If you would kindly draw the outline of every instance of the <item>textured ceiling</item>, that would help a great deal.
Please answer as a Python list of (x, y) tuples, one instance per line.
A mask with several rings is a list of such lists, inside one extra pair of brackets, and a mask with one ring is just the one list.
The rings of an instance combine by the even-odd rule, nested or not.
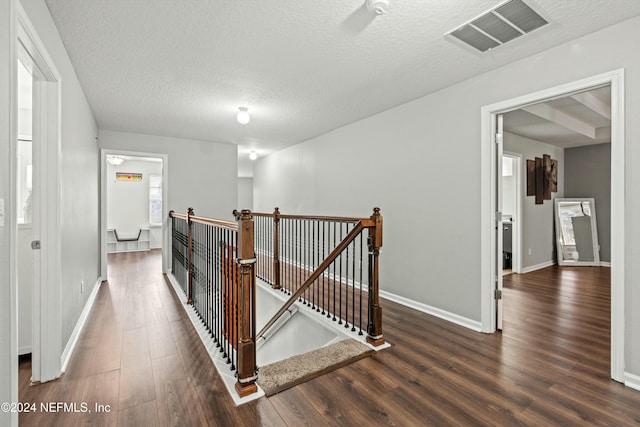
[[(443, 34), (502, 2), (494, 0), (392, 0), (390, 14), (377, 16), (366, 10), (363, 0), (46, 0), (100, 128), (239, 144), (239, 175), (251, 175), (247, 152), (255, 149), (260, 156), (302, 141), (424, 95), (480, 73), (640, 14), (640, 0), (528, 0), (552, 24), (484, 54), (477, 54), (444, 38)], [(238, 106), (247, 106), (253, 118), (245, 127), (234, 121)]]

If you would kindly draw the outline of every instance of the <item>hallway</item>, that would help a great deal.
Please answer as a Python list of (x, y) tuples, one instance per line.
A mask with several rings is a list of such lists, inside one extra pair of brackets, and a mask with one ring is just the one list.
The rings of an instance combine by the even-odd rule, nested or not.
[[(29, 362), (20, 364), (20, 402), (59, 402), (76, 403), (79, 411), (81, 402), (85, 402), (92, 413), (47, 413), (20, 414), (20, 426), (41, 426), (102, 425), (106, 426), (229, 425), (241, 425), (240, 417), (251, 420), (256, 418), (256, 406), (235, 408), (210, 361), (209, 357), (173, 292), (161, 273), (161, 251), (109, 254), (109, 280), (102, 285), (84, 331), (81, 336), (66, 373), (59, 380), (30, 387), (26, 383), (30, 369)], [(96, 413), (95, 404), (109, 410), (102, 413)], [(276, 414), (272, 414), (276, 424), (281, 422)]]
[[(383, 299), (385, 337), (393, 346), (383, 352), (273, 396), (234, 407), (205, 350), (161, 272), (161, 255), (159, 251), (112, 254), (109, 258), (109, 282), (102, 285), (95, 304), (66, 373), (59, 380), (29, 387), (29, 362), (21, 362), (21, 402), (45, 403), (52, 402), (85, 403), (92, 412), (26, 413), (20, 415), (20, 426), (234, 426), (363, 425), (588, 425), (638, 425), (640, 421), (640, 393), (608, 379), (607, 326), (602, 325), (609, 297), (603, 284), (608, 278), (608, 268), (549, 268), (525, 275), (512, 275), (506, 283), (507, 312), (504, 334), (481, 334)], [(560, 274), (567, 279), (561, 288), (553, 286)], [(96, 404), (110, 410), (96, 414)]]

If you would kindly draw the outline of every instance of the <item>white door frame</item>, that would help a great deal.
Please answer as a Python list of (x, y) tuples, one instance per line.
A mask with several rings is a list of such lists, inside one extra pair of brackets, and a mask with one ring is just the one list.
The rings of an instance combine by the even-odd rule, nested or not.
[(516, 200), (515, 213), (513, 214), (512, 229), (512, 246), (513, 250), (512, 257), (512, 272), (520, 274), (522, 271), (522, 249), (521, 245), (522, 239), (522, 214), (523, 174), (523, 155), (505, 150), (503, 150), (503, 155), (512, 158), (514, 170), (513, 171), (515, 177), (516, 195), (515, 193)]
[(496, 173), (495, 149), (492, 137), (496, 115), (521, 108), (525, 106), (592, 88), (610, 85), (611, 89), (611, 280), (611, 378), (617, 381), (624, 382), (625, 261), (625, 148), (624, 69), (620, 69), (482, 107), (481, 114), (481, 244), (480, 252), (481, 266), (481, 310), (482, 332), (492, 333), (496, 331), (496, 302), (494, 298), (495, 278), (499, 272), (495, 271), (496, 246), (494, 229), (495, 223), (496, 187), (495, 183)]
[[(17, 70), (17, 52), (23, 48), (27, 52), (39, 73), (34, 73), (33, 127), (34, 139), (37, 134), (40, 141), (40, 173), (34, 172), (34, 179), (38, 179), (40, 194), (39, 200), (40, 236), (34, 234), (33, 239), (41, 241), (39, 260), (35, 267), (33, 286), (33, 313), (32, 381), (48, 381), (59, 377), (61, 373), (62, 336), (61, 313), (61, 232), (60, 189), (61, 110), (61, 77), (47, 51), (22, 6), (17, 3), (17, 25), (16, 54), (13, 59), (13, 67)], [(15, 206), (15, 192), (12, 193), (10, 206)], [(16, 171), (15, 158), (11, 158), (12, 170)], [(17, 288), (17, 279), (10, 285)], [(11, 322), (17, 322), (17, 317), (13, 316)], [(18, 144), (14, 137), (12, 144)], [(15, 219), (11, 225), (16, 228)], [(11, 356), (18, 358), (17, 352)], [(16, 248), (14, 239), (14, 253)], [(14, 102), (13, 109), (17, 107)]]
[(164, 220), (162, 227), (162, 270), (165, 274), (168, 270), (170, 257), (169, 250), (169, 228), (166, 223), (169, 214), (168, 207), (168, 154), (130, 151), (114, 149), (101, 149), (100, 178), (101, 182), (100, 187), (100, 195), (101, 205), (100, 212), (101, 242), (100, 246), (101, 260), (101, 281), (107, 281), (107, 205), (108, 201), (107, 190), (107, 172), (106, 163), (107, 155), (123, 155), (137, 157), (158, 158), (162, 159), (162, 193), (163, 200), (162, 207)]

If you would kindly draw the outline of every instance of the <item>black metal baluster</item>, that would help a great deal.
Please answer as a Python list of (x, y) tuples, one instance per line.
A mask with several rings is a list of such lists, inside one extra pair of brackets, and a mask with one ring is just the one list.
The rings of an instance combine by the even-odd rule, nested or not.
[(209, 226), (207, 228), (206, 264), (207, 278), (207, 307), (208, 329), (210, 336), (213, 336), (213, 317), (212, 319), (213, 311), (213, 289), (212, 282), (213, 274), (212, 269), (213, 265), (211, 257), (212, 245), (212, 237), (213, 227)]
[(200, 290), (199, 273), (198, 269), (199, 265), (199, 239), (200, 223), (193, 223), (192, 228), (192, 247), (193, 255), (192, 253), (193, 283), (192, 296), (193, 302), (193, 306), (201, 321), (202, 319), (200, 303)]
[(232, 317), (232, 343), (230, 351), (232, 352), (232, 360), (230, 368), (233, 372), (236, 368), (237, 362), (235, 358), (237, 357), (237, 351), (235, 351), (238, 341), (238, 318), (239, 314), (238, 299), (238, 290), (237, 286), (238, 282), (238, 267), (235, 261), (238, 255), (237, 250), (237, 232), (231, 232), (232, 245), (231, 247), (233, 251), (237, 252), (230, 257), (231, 268), (233, 269), (232, 294), (233, 294), (232, 303), (232, 313), (234, 314)]
[[(320, 257), (320, 220), (315, 221), (316, 227), (317, 238), (315, 246), (316, 258), (316, 264), (314, 270), (318, 268), (321, 262)], [(316, 312), (320, 312), (320, 293), (321, 275), (315, 282), (315, 293), (317, 297), (317, 301)]]
[[(332, 261), (333, 269), (333, 315), (332, 320), (336, 322), (336, 260)], [(333, 242), (335, 248), (336, 241), (337, 223), (338, 222), (334, 223), (334, 229)]]
[[(338, 324), (342, 324), (342, 277), (343, 279), (342, 270), (343, 263), (342, 256), (342, 251), (339, 256), (339, 280), (338, 284), (339, 288), (339, 307), (338, 320)], [(343, 227), (344, 223), (342, 221), (340, 224), (340, 242), (342, 242), (344, 234), (343, 233)]]
[(225, 245), (225, 267), (226, 273), (225, 286), (225, 302), (224, 307), (225, 311), (224, 315), (225, 331), (225, 351), (223, 357), (227, 358), (227, 363), (230, 363), (229, 356), (229, 343), (231, 339), (231, 330), (230, 313), (226, 312), (230, 309), (232, 299), (231, 284), (231, 269), (229, 268), (230, 248), (228, 245), (229, 239), (228, 230), (225, 230), (225, 235), (224, 239)]
[(263, 280), (265, 280), (269, 285), (273, 285), (273, 279), (272, 275), (267, 267), (267, 259), (271, 257), (271, 265), (273, 265), (272, 253), (270, 249), (268, 244), (270, 240), (271, 234), (272, 221), (264, 221), (271, 218), (269, 217), (260, 217), (261, 223), (261, 242), (262, 246), (261, 256), (264, 261), (262, 264), (263, 269), (262, 274)]
[[(311, 267), (311, 233), (309, 227), (311, 220), (305, 220), (305, 263), (304, 272), (305, 272), (304, 279), (305, 283), (309, 277), (309, 270)], [(311, 299), (309, 294), (311, 290), (309, 286), (305, 292), (306, 296), (306, 305), (311, 306)]]
[(352, 326), (351, 331), (353, 332), (356, 330), (355, 325), (355, 303), (356, 281), (356, 254), (357, 248), (356, 248), (355, 239), (352, 243), (353, 247), (352, 273), (353, 276), (351, 288), (352, 302), (352, 323), (351, 321)]
[(224, 278), (223, 255), (221, 243), (223, 238), (221, 228), (216, 228), (216, 240), (217, 262), (218, 292), (217, 309), (218, 335), (217, 346), (222, 353), (223, 343), (223, 332), (224, 324), (223, 326), (224, 312), (223, 304), (224, 298)]
[(360, 234), (360, 263), (359, 274), (360, 278), (359, 293), (359, 335), (363, 335), (362, 326), (362, 299), (363, 277), (363, 231)]
[(371, 319), (370, 319), (372, 303), (373, 303), (372, 299), (371, 288), (373, 273), (373, 242), (371, 236), (367, 237), (368, 243), (368, 279), (367, 283), (368, 287), (367, 306), (367, 328), (370, 323)]
[[(307, 252), (306, 248), (307, 242), (307, 238), (306, 234), (307, 228), (307, 221), (304, 219), (302, 219), (302, 233), (301, 237), (302, 241), (301, 250), (302, 259), (301, 257), (302, 266), (301, 270), (302, 274), (300, 285), (304, 284), (306, 279), (307, 269)], [(302, 294), (302, 300), (305, 305), (307, 301), (305, 293), (306, 295), (307, 289)]]
[[(326, 232), (326, 225), (327, 221), (322, 221), (320, 224), (320, 230), (322, 234), (319, 246), (319, 255), (320, 265), (324, 262), (325, 258)], [(325, 308), (324, 288), (325, 282), (325, 269), (320, 276), (319, 289), (319, 300), (318, 302), (321, 314), (324, 314)]]
[(282, 292), (287, 292), (290, 279), (290, 259), (288, 239), (289, 237), (289, 220), (281, 218), (281, 236), (282, 252), (284, 257), (281, 262), (283, 275), (283, 282), (281, 288), (280, 288)]
[[(296, 218), (296, 244), (295, 248), (296, 252), (296, 285), (293, 290), (297, 291), (298, 287), (301, 277), (301, 273), (300, 250), (300, 220)], [(302, 301), (302, 298), (300, 296), (299, 301)]]
[[(343, 327), (348, 328), (349, 326), (348, 320), (349, 316), (348, 310), (349, 308), (349, 299), (348, 301), (349, 293), (349, 244), (346, 249), (346, 253), (345, 276), (345, 282), (344, 286), (345, 292), (345, 326)], [(348, 228), (348, 223), (347, 226)]]

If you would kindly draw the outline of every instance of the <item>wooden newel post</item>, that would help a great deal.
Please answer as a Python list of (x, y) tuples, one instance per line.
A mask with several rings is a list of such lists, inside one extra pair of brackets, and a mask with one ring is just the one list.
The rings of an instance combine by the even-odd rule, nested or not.
[(274, 280), (272, 286), (273, 289), (278, 289), (281, 287), (280, 282), (280, 271), (279, 248), (279, 230), (280, 214), (279, 209), (277, 206), (274, 211), (273, 217), (274, 225), (274, 232), (273, 251), (274, 255), (273, 268), (273, 276)]
[(238, 225), (238, 237), (237, 260), (240, 272), (239, 295), (238, 305), (239, 309), (239, 333), (237, 350), (238, 362), (238, 380), (235, 384), (235, 388), (241, 398), (258, 391), (255, 382), (257, 378), (255, 335), (255, 266), (256, 260), (254, 244), (254, 223), (250, 210), (242, 210)]
[(374, 214), (370, 217), (374, 222), (375, 226), (369, 229), (368, 245), (369, 249), (369, 288), (368, 292), (369, 302), (368, 306), (369, 314), (369, 323), (367, 327), (367, 342), (375, 346), (381, 345), (385, 343), (382, 333), (382, 309), (379, 303), (379, 252), (382, 245), (382, 232), (383, 218), (380, 214), (380, 208), (374, 208)]
[(191, 216), (194, 216), (194, 210), (190, 207), (187, 212), (188, 236), (188, 273), (187, 296), (187, 304), (192, 304), (192, 298), (193, 266), (193, 240), (192, 223)]

